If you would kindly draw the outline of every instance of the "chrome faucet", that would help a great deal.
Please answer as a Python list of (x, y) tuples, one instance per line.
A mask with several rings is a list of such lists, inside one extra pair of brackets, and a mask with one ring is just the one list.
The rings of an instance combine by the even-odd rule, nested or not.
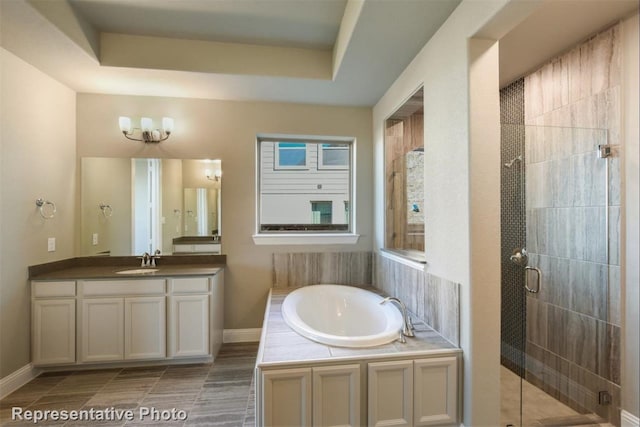
[(156, 261), (162, 257), (160, 257), (161, 251), (158, 249), (157, 248), (153, 255), (150, 255), (150, 265), (154, 267), (158, 266), (157, 265)]
[(145, 252), (139, 259), (141, 259), (141, 267), (145, 267), (149, 265), (150, 257), (149, 253)]
[(146, 252), (138, 259), (141, 259), (141, 267), (149, 267), (149, 266), (153, 267), (157, 266), (156, 261), (161, 258), (160, 256), (161, 252), (159, 249), (155, 251), (153, 255), (151, 255), (147, 252)]
[(414, 337), (415, 335), (413, 331), (414, 328), (410, 317), (408, 314), (405, 304), (402, 301), (395, 297), (386, 297), (379, 303), (382, 305), (389, 301), (394, 302), (400, 307), (403, 319), (403, 325), (402, 330), (400, 334), (400, 342), (405, 344), (406, 340), (405, 337)]

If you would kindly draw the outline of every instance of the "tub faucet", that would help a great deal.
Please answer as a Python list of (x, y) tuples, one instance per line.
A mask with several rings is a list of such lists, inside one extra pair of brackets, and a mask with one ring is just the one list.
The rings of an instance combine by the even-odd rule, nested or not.
[(402, 331), (400, 335), (400, 343), (406, 343), (405, 337), (414, 337), (415, 335), (413, 331), (414, 328), (410, 317), (408, 314), (405, 304), (402, 301), (395, 297), (386, 297), (379, 303), (382, 305), (389, 301), (394, 302), (400, 307), (403, 319), (403, 324)]

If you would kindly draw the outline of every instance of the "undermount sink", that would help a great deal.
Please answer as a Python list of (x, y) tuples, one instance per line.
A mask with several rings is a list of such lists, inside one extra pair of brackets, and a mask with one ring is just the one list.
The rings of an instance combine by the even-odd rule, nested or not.
[(140, 268), (138, 269), (134, 269), (124, 270), (116, 272), (116, 274), (131, 275), (140, 275), (153, 273), (159, 270), (155, 268)]

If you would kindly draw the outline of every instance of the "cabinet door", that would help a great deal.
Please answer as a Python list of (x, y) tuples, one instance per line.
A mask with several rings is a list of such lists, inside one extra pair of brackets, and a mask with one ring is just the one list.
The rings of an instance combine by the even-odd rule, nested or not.
[(311, 426), (311, 368), (301, 368), (299, 369), (289, 369), (266, 371), (262, 374), (263, 400), (262, 413), (263, 426), (297, 426), (302, 427)]
[(413, 361), (391, 361), (391, 362), (368, 363), (368, 426), (412, 426), (413, 412)]
[(33, 365), (39, 365), (75, 363), (75, 299), (57, 299), (55, 300), (37, 300), (33, 302)]
[(111, 361), (123, 360), (123, 348), (124, 340), (123, 336), (124, 328), (123, 324), (124, 314), (123, 310), (124, 304), (124, 298), (97, 298), (82, 300), (81, 329), (81, 361), (86, 362)]
[(205, 356), (209, 354), (209, 294), (205, 295), (195, 295), (171, 296), (171, 309), (169, 314), (170, 322), (170, 357)]
[(455, 357), (443, 357), (430, 359), (418, 360), (414, 361), (414, 426), (452, 425), (457, 424), (457, 361)]
[(165, 358), (166, 352), (166, 313), (165, 296), (161, 297), (138, 297), (125, 299), (124, 334), (124, 358), (128, 360)]
[(358, 364), (340, 366), (320, 367), (312, 369), (313, 379), (313, 426), (347, 426), (356, 427), (360, 426), (360, 368)]

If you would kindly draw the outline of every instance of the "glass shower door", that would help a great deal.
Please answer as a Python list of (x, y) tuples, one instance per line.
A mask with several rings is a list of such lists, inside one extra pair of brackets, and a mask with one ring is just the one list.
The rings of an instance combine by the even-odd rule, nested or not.
[(518, 377), (519, 390), (510, 397), (519, 396), (519, 416), (518, 425), (574, 425), (615, 422), (615, 403), (619, 398), (619, 321), (618, 317), (619, 293), (619, 190), (618, 159), (607, 144), (606, 130), (531, 126), (522, 126), (517, 132), (524, 132), (523, 142), (512, 158), (503, 160), (504, 175), (511, 178), (514, 194), (504, 207), (510, 207), (514, 225), (511, 231), (513, 238), (524, 237), (521, 243), (503, 249), (503, 265), (509, 265), (502, 273), (514, 276), (512, 294), (513, 306), (509, 314), (503, 305), (503, 316), (511, 315), (514, 345), (509, 348), (503, 343), (503, 366)]

